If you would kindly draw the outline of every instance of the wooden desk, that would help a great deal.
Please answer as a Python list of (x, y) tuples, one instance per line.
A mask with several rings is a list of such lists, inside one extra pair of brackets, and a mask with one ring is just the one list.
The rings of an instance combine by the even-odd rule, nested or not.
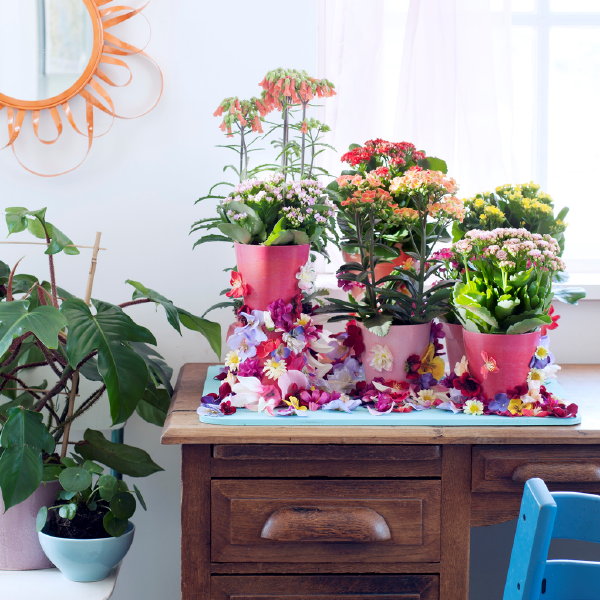
[(271, 427), (241, 427), (201, 424), (196, 413), (208, 364), (187, 364), (182, 368), (161, 443), (182, 445), (182, 600), (464, 600), (468, 599), (469, 527), (503, 522), (517, 516), (523, 483), (528, 477), (544, 477), (550, 488), (600, 492), (600, 365), (575, 365), (564, 367), (560, 378), (568, 399), (579, 403), (583, 422), (577, 426), (497, 427), (297, 427), (278, 424)]

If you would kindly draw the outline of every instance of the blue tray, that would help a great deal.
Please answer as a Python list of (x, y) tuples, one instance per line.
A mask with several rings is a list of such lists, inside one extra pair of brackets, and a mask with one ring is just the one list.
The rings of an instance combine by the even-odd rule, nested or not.
[[(235, 414), (226, 416), (216, 416), (204, 415), (199, 418), (201, 422), (209, 424), (236, 426), (405, 426), (523, 426), (575, 425), (581, 422), (581, 416), (567, 418), (547, 417), (510, 417), (494, 415), (485, 415), (477, 416), (460, 413), (454, 414), (449, 411), (434, 409), (404, 413), (391, 413), (374, 417), (366, 408), (360, 407), (350, 413), (335, 411), (304, 411), (306, 416), (296, 416), (274, 417), (264, 413), (259, 413), (245, 409), (238, 409)], [(221, 383), (213, 378), (220, 372), (221, 366), (211, 366), (208, 370), (203, 395), (217, 392)], [(558, 386), (555, 382), (552, 386), (555, 393), (560, 394)]]

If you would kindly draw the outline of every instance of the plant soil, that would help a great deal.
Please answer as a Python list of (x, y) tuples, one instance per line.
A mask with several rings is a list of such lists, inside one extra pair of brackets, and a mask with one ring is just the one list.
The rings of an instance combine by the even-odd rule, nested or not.
[(77, 509), (77, 515), (71, 520), (65, 519), (59, 516), (58, 509), (53, 509), (49, 510), (46, 524), (43, 529), (43, 533), (56, 537), (74, 539), (85, 539), (106, 538), (111, 537), (105, 530), (103, 524), (103, 518), (108, 509), (100, 505), (96, 511), (89, 511), (86, 506), (79, 505)]

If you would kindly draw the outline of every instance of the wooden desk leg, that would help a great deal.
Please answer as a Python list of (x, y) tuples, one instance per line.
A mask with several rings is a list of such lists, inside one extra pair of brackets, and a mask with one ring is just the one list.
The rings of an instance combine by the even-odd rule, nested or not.
[(441, 557), (440, 592), (440, 600), (468, 600), (469, 594), (470, 521), (471, 487), (471, 447), (447, 445), (443, 448), (442, 456)]
[(182, 466), (181, 541), (181, 558), (182, 578), (181, 582), (182, 600), (210, 600), (210, 445), (182, 445)]

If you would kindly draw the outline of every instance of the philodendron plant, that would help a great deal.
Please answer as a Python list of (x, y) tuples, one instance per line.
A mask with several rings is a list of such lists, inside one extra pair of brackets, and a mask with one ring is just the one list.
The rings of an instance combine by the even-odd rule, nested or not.
[(109, 536), (118, 537), (126, 532), (129, 520), (135, 512), (137, 505), (136, 498), (145, 511), (146, 504), (138, 488), (134, 484), (131, 490), (125, 482), (113, 475), (104, 473), (103, 467), (92, 461), (75, 456), (63, 459), (64, 466), (59, 475), (61, 489), (58, 494), (57, 502), (54, 506), (40, 508), (36, 521), (36, 530), (58, 537), (80, 539), (100, 538)]
[[(54, 480), (71, 459), (66, 457), (70, 424), (99, 402), (107, 403), (113, 424), (123, 423), (135, 412), (150, 424), (163, 425), (172, 392), (170, 380), (172, 372), (154, 347), (157, 342), (151, 331), (135, 322), (123, 309), (145, 303), (153, 303), (164, 308), (168, 322), (180, 333), (182, 326), (205, 335), (215, 353), (220, 354), (220, 326), (177, 307), (169, 299), (137, 282), (128, 280), (134, 291), (132, 299), (119, 305), (91, 298), (92, 305), (57, 286), (54, 257), (57, 253), (76, 254), (78, 250), (67, 236), (46, 220), (46, 209), (30, 211), (23, 207), (6, 208), (6, 220), (10, 234), (27, 230), (47, 243), (49, 281), (44, 281), (33, 275), (17, 273), (17, 265), (11, 269), (0, 260), (0, 398), (5, 401), (0, 406), (0, 486), (6, 510), (32, 495), (42, 481)], [(126, 475), (137, 477), (145, 476), (160, 470), (144, 450), (108, 441), (99, 431), (87, 430), (83, 440), (75, 445), (75, 454), (84, 460), (95, 461)], [(80, 380), (87, 380), (94, 390), (84, 395)], [(61, 441), (60, 457), (55, 451)]]

